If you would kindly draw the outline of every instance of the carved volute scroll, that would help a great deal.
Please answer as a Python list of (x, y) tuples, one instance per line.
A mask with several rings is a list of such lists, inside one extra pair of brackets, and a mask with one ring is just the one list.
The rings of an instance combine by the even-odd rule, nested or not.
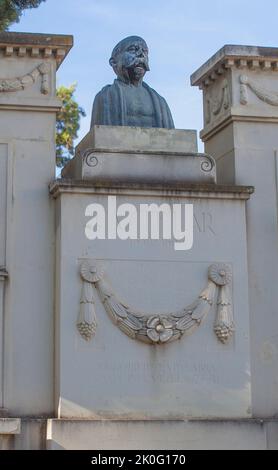
[(197, 155), (202, 158), (201, 162), (200, 167), (203, 172), (211, 172), (216, 165), (214, 158), (210, 155), (206, 153), (199, 153), (195, 155)]
[(179, 311), (166, 314), (147, 314), (138, 311), (120, 300), (105, 280), (103, 270), (94, 261), (86, 260), (81, 263), (80, 271), (83, 282), (80, 306), (80, 311), (77, 323), (78, 330), (85, 340), (89, 340), (95, 333), (97, 324), (95, 314), (92, 286), (94, 285), (106, 311), (116, 326), (128, 336), (148, 344), (165, 344), (180, 339), (184, 335), (191, 334), (202, 322), (210, 310), (214, 302), (216, 292), (218, 289), (217, 313), (214, 328), (217, 338), (223, 343), (227, 342), (231, 337), (234, 331), (234, 327), (231, 298), (229, 285), (232, 279), (231, 268), (225, 264), (214, 264), (209, 267), (208, 274), (208, 284), (192, 304)]

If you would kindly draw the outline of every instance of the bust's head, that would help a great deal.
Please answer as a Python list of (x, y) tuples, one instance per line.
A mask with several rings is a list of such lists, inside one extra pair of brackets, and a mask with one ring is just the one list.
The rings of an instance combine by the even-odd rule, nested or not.
[(148, 48), (146, 42), (141, 37), (135, 36), (130, 36), (119, 42), (114, 48), (109, 62), (117, 76), (122, 81), (136, 85), (141, 83), (146, 72), (150, 70), (148, 60)]

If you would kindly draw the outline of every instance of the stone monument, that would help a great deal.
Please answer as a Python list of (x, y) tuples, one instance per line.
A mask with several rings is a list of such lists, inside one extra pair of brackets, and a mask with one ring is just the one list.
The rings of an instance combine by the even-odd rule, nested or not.
[[(141, 80), (148, 68), (147, 47), (142, 38), (132, 37), (124, 40), (114, 49), (110, 62), (118, 76), (115, 84), (105, 88), (95, 99), (91, 129), (76, 149), (76, 156), (63, 170), (61, 179), (50, 185), (50, 192), (57, 204), (56, 232), (57, 263), (56, 330), (60, 332), (56, 337), (56, 385), (55, 396), (58, 419), (52, 420), (49, 435), (49, 448), (79, 446), (84, 439), (92, 445), (99, 430), (97, 421), (105, 419), (107, 433), (113, 432), (115, 421), (123, 421), (130, 424), (140, 420), (144, 424), (141, 431), (133, 430), (128, 446), (147, 445), (143, 435), (158, 421), (178, 432), (180, 419), (251, 418), (248, 285), (245, 204), (254, 190), (250, 186), (223, 186), (216, 184), (215, 160), (210, 155), (198, 153), (195, 131), (168, 129), (161, 124), (166, 110), (170, 120), (170, 113), (164, 99), (153, 114), (158, 120), (150, 119), (150, 103), (156, 93), (145, 86)], [(194, 242), (188, 251), (175, 251), (174, 231), (167, 240), (160, 237), (151, 240), (152, 225), (143, 239), (133, 234), (121, 239), (116, 225), (113, 237), (94, 237), (94, 210), (101, 207), (108, 218), (113, 206), (119, 216), (123, 203), (139, 215), (146, 202), (159, 213), (166, 207), (194, 205)], [(71, 423), (76, 420), (86, 420), (86, 431), (81, 423), (74, 432)], [(120, 435), (114, 445), (122, 447)], [(75, 322), (75, 334), (68, 332)], [(175, 447), (177, 440), (166, 444)], [(102, 116), (104, 120), (99, 120), (93, 116)]]
[[(195, 130), (175, 130), (167, 103), (141, 81), (148, 68), (147, 47), (143, 39), (133, 36), (122, 41), (115, 48), (110, 62), (118, 77), (115, 84), (104, 89), (95, 100), (91, 129), (76, 148), (76, 156), (65, 166), (60, 179), (55, 179), (55, 113), (60, 106), (55, 96), (55, 70), (72, 46), (72, 37), (63, 36), (4, 33), (0, 35), (0, 175), (1, 179), (0, 218), (0, 443), (2, 448), (29, 449), (271, 449), (277, 447), (276, 398), (267, 391), (277, 383), (277, 357), (275, 350), (277, 264), (275, 256), (277, 237), (277, 179), (276, 152), (269, 151), (268, 136), (275, 145), (275, 84), (278, 49), (223, 49), (193, 76), (193, 83), (204, 87), (206, 152), (214, 154), (198, 153)], [(269, 263), (265, 270), (260, 242), (264, 236), (268, 244), (264, 249)], [(261, 172), (247, 171), (255, 156)], [(250, 177), (256, 188), (246, 186)], [(257, 81), (264, 80), (265, 93)], [(260, 373), (266, 382), (260, 383)]]

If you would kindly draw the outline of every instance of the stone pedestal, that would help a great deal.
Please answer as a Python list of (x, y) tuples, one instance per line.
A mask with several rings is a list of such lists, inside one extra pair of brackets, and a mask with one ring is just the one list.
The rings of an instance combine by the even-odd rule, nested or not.
[[(251, 415), (251, 400), (249, 359), (249, 319), (245, 203), (252, 192), (252, 188), (210, 184), (184, 183), (178, 186), (171, 178), (171, 167), (163, 177), (170, 182), (154, 183), (135, 179), (131, 169), (124, 182), (93, 180), (89, 176), (81, 181), (65, 179), (54, 182), (49, 190), (56, 201), (57, 214), (56, 221), (56, 380), (56, 410), (59, 418), (150, 420), (182, 420), (188, 418), (245, 418)], [(176, 250), (173, 232), (169, 239), (120, 239), (115, 235), (114, 239), (90, 239), (86, 225), (89, 221), (91, 203), (103, 207), (107, 217), (113, 203), (118, 207), (123, 203), (131, 205), (140, 213), (141, 204), (154, 204), (158, 207), (193, 204), (193, 247), (187, 251)], [(226, 333), (217, 329), (218, 322), (225, 309), (225, 315), (231, 315), (230, 330)], [(192, 181), (202, 177), (202, 170), (196, 166)], [(144, 153), (147, 165), (159, 157)], [(158, 155), (161, 160), (168, 158), (166, 150)], [(186, 171), (187, 157), (183, 157)], [(79, 165), (84, 164), (81, 155)]]
[(214, 159), (208, 155), (197, 152), (197, 138), (196, 131), (188, 130), (173, 130), (153, 128), (141, 128), (122, 126), (94, 126), (92, 130), (86, 135), (76, 149), (76, 155), (65, 167), (62, 172), (62, 178), (86, 179), (96, 183), (106, 184), (131, 182), (145, 184), (181, 184), (187, 182), (216, 183), (216, 169)]
[(55, 176), (55, 130), (56, 112), (61, 104), (56, 98), (55, 76), (57, 68), (64, 58), (72, 45), (72, 36), (45, 35), (21, 33), (0, 33), (0, 40), (0, 231), (0, 407), (7, 409), (10, 416), (42, 416), (53, 412), (53, 340), (54, 262), (54, 205), (48, 194), (48, 184)]
[(198, 85), (203, 90), (204, 108), (204, 129), (200, 132), (205, 145), (205, 150), (215, 158), (217, 163), (217, 175), (219, 183), (241, 184), (246, 181), (255, 186), (255, 194), (247, 204), (247, 227), (249, 278), (249, 293), (251, 313), (251, 353), (252, 361), (251, 374), (253, 405), (253, 415), (258, 416), (276, 416), (278, 407), (277, 385), (278, 381), (278, 318), (277, 314), (278, 294), (276, 286), (278, 281), (277, 220), (278, 162), (277, 158), (278, 140), (278, 48), (239, 46), (225, 46), (220, 50), (191, 76), (192, 85)]

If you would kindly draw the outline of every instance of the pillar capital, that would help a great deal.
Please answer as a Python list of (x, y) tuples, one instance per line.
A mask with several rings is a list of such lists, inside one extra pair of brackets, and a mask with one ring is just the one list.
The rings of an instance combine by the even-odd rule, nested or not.
[(191, 76), (191, 84), (203, 90), (204, 110), (204, 127), (201, 133), (201, 138), (205, 141), (232, 121), (262, 121), (278, 123), (278, 48), (237, 45), (227, 45), (222, 48), (197, 70)]
[(73, 44), (73, 40), (72, 36), (62, 35), (38, 34), (5, 32), (0, 34), (0, 109), (43, 110), (50, 110), (57, 111), (59, 108), (59, 100), (56, 99), (56, 71), (70, 50)]

